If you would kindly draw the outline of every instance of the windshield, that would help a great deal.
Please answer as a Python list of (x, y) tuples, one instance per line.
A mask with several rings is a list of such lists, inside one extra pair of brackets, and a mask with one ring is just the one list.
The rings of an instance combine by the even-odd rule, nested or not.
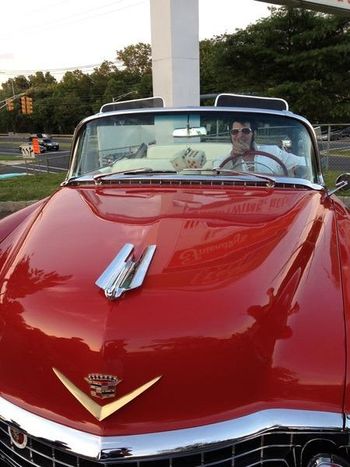
[(314, 158), (312, 141), (306, 127), (296, 119), (291, 117), (261, 113), (213, 111), (167, 112), (153, 112), (145, 113), (111, 114), (91, 120), (82, 127), (75, 150), (74, 160), (70, 175), (72, 177), (104, 175), (141, 170), (187, 173), (191, 171), (201, 174), (219, 168), (235, 171), (305, 179), (313, 182), (315, 180), (313, 163)]

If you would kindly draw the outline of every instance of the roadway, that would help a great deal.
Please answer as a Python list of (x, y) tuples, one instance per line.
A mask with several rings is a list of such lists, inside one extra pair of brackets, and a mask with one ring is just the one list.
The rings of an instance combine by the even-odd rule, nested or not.
[(35, 158), (23, 160), (18, 159), (21, 153), (19, 146), (24, 143), (28, 143), (28, 137), (24, 134), (10, 134), (6, 135), (0, 135), (0, 155), (6, 157), (6, 161), (0, 159), (0, 174), (13, 173), (66, 173), (69, 165), (70, 151), (70, 147), (72, 139), (70, 135), (57, 136), (55, 139), (60, 145), (60, 151), (48, 151), (39, 155), (35, 156)]
[[(70, 151), (53, 151), (44, 153), (35, 157), (35, 159), (18, 160), (14, 159), (12, 162), (11, 159), (4, 161), (0, 161), (0, 174), (13, 173), (66, 173), (69, 165)], [(6, 150), (6, 152), (3, 150), (0, 152), (4, 155), (14, 155), (11, 151)], [(19, 151), (15, 151), (16, 157)]]

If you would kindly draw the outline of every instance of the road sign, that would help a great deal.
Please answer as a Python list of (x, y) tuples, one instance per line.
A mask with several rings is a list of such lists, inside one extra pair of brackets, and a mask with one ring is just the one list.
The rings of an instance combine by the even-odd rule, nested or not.
[(23, 158), (30, 159), (36, 158), (35, 157), (35, 153), (34, 153), (31, 145), (25, 146), (23, 145), (21, 148), (21, 150)]
[(346, 14), (350, 15), (350, 4), (349, 0), (255, 0), (267, 3), (272, 3), (285, 6), (292, 7), (299, 7), (321, 11), (327, 13), (337, 13)]

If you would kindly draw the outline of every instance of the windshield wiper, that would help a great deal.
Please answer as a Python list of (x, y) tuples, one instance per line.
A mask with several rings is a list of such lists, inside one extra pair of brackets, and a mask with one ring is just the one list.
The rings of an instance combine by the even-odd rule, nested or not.
[(123, 175), (144, 174), (171, 174), (178, 173), (174, 170), (155, 170), (151, 168), (143, 167), (145, 168), (140, 168), (120, 171), (96, 175), (93, 177), (95, 184), (99, 184), (102, 179), (117, 175)]
[(219, 168), (220, 167), (216, 168), (208, 169), (199, 168), (187, 169), (187, 168), (182, 170), (181, 173), (186, 172), (206, 172), (212, 174), (219, 175), (223, 173), (226, 174), (242, 176), (248, 176), (252, 175), (253, 176), (269, 182), (268, 186), (271, 187), (275, 186), (276, 181), (275, 178), (268, 176), (269, 175), (258, 174), (254, 172), (252, 172), (236, 171), (238, 170)]
[(81, 178), (78, 176), (73, 176), (68, 179), (66, 179), (62, 182), (60, 186), (66, 186), (70, 184), (70, 183), (78, 178)]

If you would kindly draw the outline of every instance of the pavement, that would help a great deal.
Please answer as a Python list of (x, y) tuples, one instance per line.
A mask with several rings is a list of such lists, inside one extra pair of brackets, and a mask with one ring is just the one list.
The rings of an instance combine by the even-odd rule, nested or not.
[(23, 165), (25, 161), (23, 160), (25, 159), (20, 159), (18, 160), (3, 160), (1, 161), (1, 165), (7, 165), (12, 166), (19, 165)]

